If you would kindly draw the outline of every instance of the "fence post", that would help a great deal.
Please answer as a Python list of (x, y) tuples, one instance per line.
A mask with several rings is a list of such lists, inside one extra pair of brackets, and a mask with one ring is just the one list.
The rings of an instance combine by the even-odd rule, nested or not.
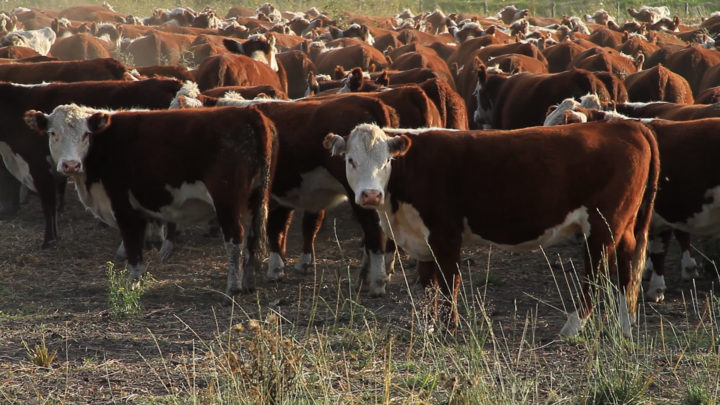
[(689, 18), (689, 3), (687, 2), (685, 2), (685, 18)]
[(484, 10), (484, 15), (487, 16), (488, 16), (488, 5), (487, 0), (484, 0), (483, 4)]
[(616, 4), (616, 17), (620, 22), (620, 4), (618, 1)]
[(423, 7), (423, 2), (422, 0), (418, 0), (418, 13), (422, 13)]
[(555, 18), (556, 14), (556, 3), (554, 2), (552, 2), (551, 11), (551, 17), (554, 18)]

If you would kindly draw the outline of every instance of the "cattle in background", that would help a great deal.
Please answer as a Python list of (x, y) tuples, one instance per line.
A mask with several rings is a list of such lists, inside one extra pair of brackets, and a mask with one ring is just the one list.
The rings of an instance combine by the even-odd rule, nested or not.
[(181, 83), (175, 80), (150, 79), (143, 81), (113, 81), (70, 83), (59, 83), (31, 86), (0, 83), (0, 113), (5, 128), (0, 134), (0, 153), (5, 165), (15, 177), (31, 190), (37, 192), (40, 198), (45, 221), (44, 248), (53, 246), (58, 238), (57, 227), (58, 193), (64, 192), (65, 187), (64, 178), (58, 178), (54, 169), (48, 162), (49, 153), (46, 141), (34, 135), (22, 121), (22, 115), (26, 110), (35, 109), (50, 111), (58, 105), (72, 102), (114, 108), (144, 107), (149, 108), (167, 108), (175, 94), (181, 88)]
[(66, 37), (60, 38), (54, 43), (50, 49), (50, 55), (64, 61), (75, 60), (84, 60), (100, 58), (110, 58), (111, 56), (108, 44), (107, 42), (88, 33), (79, 33)]
[(0, 58), (19, 59), (40, 56), (38, 52), (31, 48), (23, 46), (5, 46), (0, 48)]
[(50, 27), (47, 27), (36, 30), (18, 31), (13, 31), (5, 35), (0, 42), (0, 45), (5, 46), (25, 46), (33, 49), (42, 55), (47, 55), (56, 39), (56, 34)]
[[(277, 134), (272, 122), (254, 108), (241, 109), (229, 108), (193, 110), (107, 112), (71, 104), (58, 106), (48, 115), (30, 109), (24, 117), (28, 126), (39, 132), (47, 134), (51, 154), (59, 172), (74, 179), (80, 200), (101, 220), (119, 228), (126, 251), (131, 280), (145, 273), (142, 255), (143, 238), (148, 220), (152, 219), (183, 224), (201, 221), (216, 217), (223, 233), (228, 262), (227, 296), (251, 291), (255, 288), (254, 272), (261, 266), (272, 175), (276, 158)], [(244, 247), (248, 254), (241, 254)]]
[(296, 99), (305, 96), (306, 85), (305, 80), (310, 72), (316, 73), (317, 69), (313, 63), (303, 51), (292, 50), (276, 54), (277, 62), (283, 66), (287, 79), (288, 88), (287, 91), (290, 98)]
[(214, 87), (231, 86), (254, 86), (264, 84), (270, 85), (287, 93), (287, 86), (282, 83), (276, 72), (271, 69), (267, 64), (255, 60), (247, 56), (238, 54), (224, 53), (207, 58), (195, 71), (196, 81), (202, 90), (210, 89)]
[(195, 81), (194, 74), (183, 65), (155, 65), (153, 66), (136, 67), (132, 68), (142, 77), (147, 78), (172, 78), (183, 81)]
[(125, 15), (119, 13), (105, 7), (97, 5), (80, 5), (78, 6), (74, 6), (64, 9), (59, 12), (59, 17), (71, 20), (105, 22), (125, 22)]
[(288, 96), (274, 87), (267, 85), (261, 85), (257, 86), (228, 86), (211, 88), (202, 92), (202, 95), (219, 98), (224, 96), (227, 93), (231, 91), (236, 92), (246, 99), (252, 99), (261, 94), (264, 94), (271, 98), (276, 99), (287, 100)]
[(567, 70), (571, 63), (577, 55), (584, 51), (586, 48), (572, 41), (563, 41), (554, 45), (546, 47), (541, 51), (547, 60), (548, 64), (548, 69), (550, 73), (558, 73)]
[(359, 67), (365, 71), (371, 70), (371, 65), (375, 66), (374, 70), (380, 70), (385, 68), (388, 64), (386, 59), (382, 52), (371, 46), (364, 43), (341, 48), (335, 48), (325, 49), (323, 44), (314, 42), (310, 44), (308, 55), (315, 65), (318, 73), (327, 74), (332, 74), (336, 66), (342, 66), (344, 69), (349, 70), (355, 67)]
[(694, 101), (692, 91), (688, 82), (681, 76), (659, 64), (651, 68), (628, 75), (625, 80), (629, 100), (635, 102), (664, 101), (685, 104), (692, 104)]
[[(329, 133), (323, 144), (334, 155), (345, 155), (346, 175), (358, 205), (378, 210), (385, 232), (394, 236), (395, 242), (418, 260), (418, 272), (423, 286), (434, 286), (436, 307), (438, 290), (450, 301), (445, 308), (451, 330), (458, 324), (457, 299), (460, 283), (461, 245), (472, 241), (483, 241), (513, 249), (533, 249), (567, 240), (585, 241), (585, 273), (581, 303), (560, 331), (561, 335), (577, 335), (592, 309), (592, 293), (604, 258), (618, 258), (608, 260), (609, 269), (619, 277), (619, 308), (623, 333), (631, 334), (629, 312), (634, 314), (646, 249), (648, 231), (658, 178), (659, 160), (653, 133), (640, 123), (625, 121), (522, 129), (513, 131), (434, 131), (390, 130), (391, 137), (376, 125), (360, 125), (346, 138)], [(547, 156), (563, 156), (549, 161)]]
[(630, 74), (637, 72), (644, 62), (644, 55), (640, 54), (637, 58), (630, 57), (608, 48), (595, 47), (582, 52), (575, 57), (570, 66), (570, 69), (574, 67), (591, 71), (604, 71), (613, 73), (623, 79)]
[(551, 105), (556, 104), (569, 97), (578, 99), (589, 93), (598, 95), (602, 101), (609, 101), (609, 95), (603, 83), (594, 75), (588, 71), (580, 69), (575, 69), (560, 73), (550, 74), (543, 74), (521, 73), (511, 76), (493, 73), (488, 73), (487, 68), (482, 64), (478, 71), (478, 78), (477, 87), (475, 92), (477, 109), (474, 113), (474, 120), (476, 125), (487, 128), (510, 129), (542, 125), (547, 110)]
[(628, 101), (628, 93), (624, 81), (619, 77), (611, 72), (599, 71), (594, 71), (593, 74), (595, 76), (604, 84), (610, 98), (612, 100), (619, 103), (623, 103)]
[(695, 104), (690, 105), (666, 102), (650, 102), (646, 103), (638, 102), (628, 103), (616, 104), (615, 109), (618, 113), (635, 118), (659, 118), (676, 121), (684, 121), (705, 118), (720, 117), (720, 104), (711, 104), (707, 105)]
[(8, 82), (26, 84), (40, 83), (48, 81), (74, 82), (130, 79), (127, 69), (121, 62), (111, 58), (103, 58), (84, 61), (55, 61), (28, 63), (20, 63), (0, 65), (0, 80)]
[(707, 71), (713, 66), (720, 64), (720, 51), (712, 49), (705, 49), (695, 44), (668, 55), (663, 63), (665, 67), (682, 76), (688, 81), (695, 97), (702, 89), (700, 84), (706, 71)]
[(151, 31), (147, 35), (134, 39), (127, 47), (125, 51), (128, 55), (132, 57), (132, 63), (137, 66), (168, 65), (174, 65), (181, 62), (189, 50), (194, 39), (193, 35), (180, 34), (157, 31)]

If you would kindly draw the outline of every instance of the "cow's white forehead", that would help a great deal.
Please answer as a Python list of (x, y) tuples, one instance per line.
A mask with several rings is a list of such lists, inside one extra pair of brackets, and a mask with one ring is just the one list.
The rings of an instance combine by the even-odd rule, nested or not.
[(388, 137), (382, 129), (376, 125), (372, 124), (361, 124), (355, 127), (348, 138), (348, 151), (369, 152), (375, 149), (378, 144), (386, 141)]
[(86, 126), (87, 119), (99, 110), (84, 106), (80, 106), (75, 104), (57, 106), (48, 117), (49, 127), (54, 128), (60, 127), (74, 129)]

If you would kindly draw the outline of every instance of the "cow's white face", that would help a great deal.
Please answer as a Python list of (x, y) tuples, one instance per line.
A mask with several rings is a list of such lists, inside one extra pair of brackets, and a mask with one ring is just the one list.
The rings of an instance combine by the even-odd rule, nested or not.
[(92, 134), (107, 125), (107, 119), (103, 120), (102, 125), (98, 126), (98, 119), (93, 119), (97, 113), (107, 116), (94, 109), (73, 104), (57, 106), (50, 115), (31, 110), (25, 114), (25, 121), (29, 126), (37, 131), (48, 135), (50, 153), (56, 165), (56, 171), (68, 176), (83, 174), (85, 169), (83, 163), (89, 149)]
[(391, 175), (391, 160), (395, 157), (405, 155), (411, 144), (411, 139), (404, 135), (389, 138), (380, 127), (372, 124), (359, 124), (346, 139), (330, 133), (325, 139), (324, 146), (331, 151), (333, 155), (345, 155), (347, 180), (355, 195), (355, 202), (365, 208), (377, 208), (384, 203), (386, 192), (385, 190)]

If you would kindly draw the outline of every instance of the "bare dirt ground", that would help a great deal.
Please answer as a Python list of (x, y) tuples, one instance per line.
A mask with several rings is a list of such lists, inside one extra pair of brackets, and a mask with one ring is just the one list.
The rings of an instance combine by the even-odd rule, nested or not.
[[(273, 283), (258, 275), (258, 294), (238, 297), (239, 309), (222, 305), (226, 277), (225, 256), (220, 239), (204, 236), (206, 229), (201, 226), (183, 230), (176, 250), (166, 263), (158, 263), (155, 249), (144, 254), (150, 271), (157, 281), (142, 298), (142, 314), (128, 319), (116, 319), (108, 305), (106, 262), (113, 259), (120, 240), (118, 231), (101, 226), (78, 202), (73, 189), (69, 185), (66, 208), (59, 221), (61, 240), (55, 249), (41, 250), (43, 219), (38, 199), (33, 195), (15, 220), (0, 221), (0, 403), (147, 403), (188, 386), (189, 370), (205, 341), (211, 341), (239, 320), (257, 316), (257, 312), (271, 307), (279, 311), (299, 328), (348, 323), (352, 315), (344, 303), (350, 297), (371, 312), (378, 323), (410, 327), (411, 296), (399, 266), (384, 297), (376, 298), (353, 294), (359, 264), (361, 234), (346, 205), (329, 212), (317, 242), (317, 271), (315, 275), (290, 274), (287, 280)], [(561, 363), (578, 361), (582, 356), (565, 342), (554, 340), (565, 319), (561, 297), (543, 252), (510, 253), (486, 247), (465, 249), (465, 289), (484, 290), (491, 319), (510, 341), (519, 340), (526, 314), (532, 313), (534, 340), (542, 346), (537, 355)], [(662, 319), (680, 327), (691, 327), (696, 320), (686, 306), (690, 295), (696, 293), (691, 283), (680, 282), (676, 251), (670, 256), (665, 303), (640, 305), (649, 329), (657, 326)], [(567, 270), (571, 261), (579, 265), (579, 246), (548, 250), (566, 302), (569, 297), (562, 270), (558, 270), (558, 256)], [(57, 350), (57, 357), (49, 369), (36, 367), (29, 361), (25, 344), (32, 347), (44, 337), (50, 350)], [(673, 388), (676, 377), (658, 378), (653, 394), (659, 398), (681, 398), (682, 390)], [(295, 259), (300, 249), (300, 235), (295, 225), (288, 244), (289, 255)], [(411, 293), (417, 294), (413, 264), (403, 258)], [(703, 297), (712, 287), (711, 276), (697, 282), (697, 293)], [(321, 305), (311, 312), (311, 296), (320, 297)], [(492, 274), (486, 287), (483, 280), (488, 268)], [(559, 364), (559, 370), (573, 367)], [(203, 381), (191, 382), (202, 388)]]

